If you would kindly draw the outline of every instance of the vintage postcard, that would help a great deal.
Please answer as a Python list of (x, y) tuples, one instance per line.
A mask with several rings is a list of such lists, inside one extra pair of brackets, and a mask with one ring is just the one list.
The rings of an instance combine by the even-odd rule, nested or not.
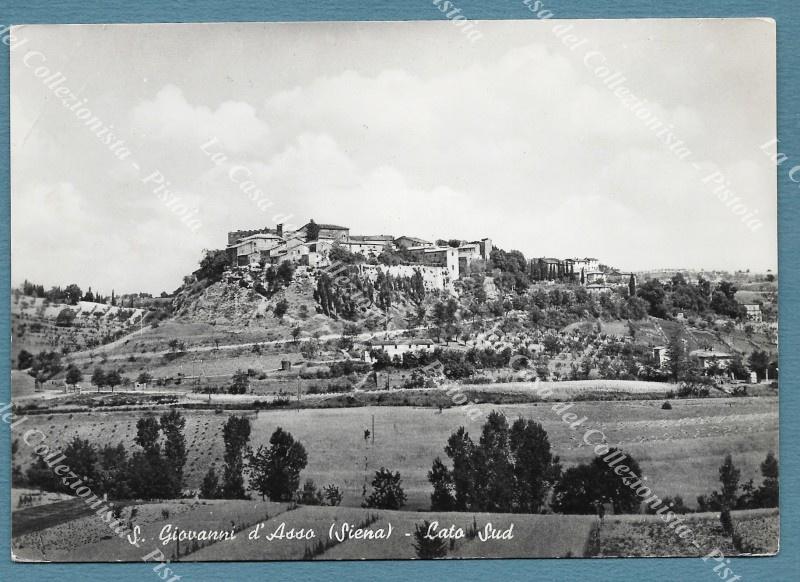
[(778, 552), (778, 398), (776, 52), (775, 22), (767, 19), (557, 20), (530, 1), (531, 21), (473, 21), (452, 2), (433, 2), (438, 21), (15, 26), (1, 33), (11, 52), (12, 398), (0, 410), (12, 433), (12, 554), (20, 562), (147, 562), (162, 579), (179, 580), (180, 562), (219, 561), (697, 556), (722, 580), (739, 579), (728, 557)]

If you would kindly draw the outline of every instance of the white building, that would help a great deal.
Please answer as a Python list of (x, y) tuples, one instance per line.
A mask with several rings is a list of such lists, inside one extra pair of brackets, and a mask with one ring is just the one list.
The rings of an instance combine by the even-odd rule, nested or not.
[(435, 345), (433, 341), (428, 339), (404, 339), (399, 338), (387, 340), (376, 340), (370, 341), (368, 345), (372, 348), (385, 351), (391, 359), (396, 355), (402, 359), (403, 354), (416, 352), (420, 351), (429, 352), (433, 351)]

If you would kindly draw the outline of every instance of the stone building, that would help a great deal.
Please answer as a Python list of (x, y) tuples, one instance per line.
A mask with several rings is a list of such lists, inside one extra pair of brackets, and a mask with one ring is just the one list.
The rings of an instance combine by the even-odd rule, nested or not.
[(459, 278), (459, 252), (457, 248), (451, 247), (409, 247), (407, 250), (411, 253), (415, 262), (424, 265), (442, 267), (446, 268), (449, 275), (454, 280)]

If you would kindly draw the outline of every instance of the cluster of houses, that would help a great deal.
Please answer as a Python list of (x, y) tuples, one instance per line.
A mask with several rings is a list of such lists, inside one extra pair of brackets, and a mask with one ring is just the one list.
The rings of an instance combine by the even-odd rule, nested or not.
[(351, 235), (348, 227), (331, 224), (317, 224), (312, 220), (296, 230), (286, 232), (281, 223), (274, 229), (267, 228), (251, 230), (241, 230), (229, 232), (226, 250), (231, 267), (263, 266), (269, 264), (277, 264), (287, 260), (295, 264), (318, 268), (328, 266), (331, 262), (330, 253), (336, 247), (362, 256), (366, 259), (374, 259), (387, 250), (391, 251), (404, 250), (415, 264), (444, 269), (452, 280), (458, 279), (460, 275), (467, 272), (472, 261), (489, 259), (492, 249), (492, 241), (488, 237), (477, 241), (462, 241), (459, 246), (440, 246), (425, 240), (408, 236), (395, 237), (390, 235)]
[(638, 278), (634, 273), (622, 272), (607, 268), (602, 268), (598, 259), (592, 257), (563, 259), (542, 257), (531, 259), (528, 263), (528, 273), (532, 280), (546, 282), (564, 282), (579, 283), (589, 291), (598, 294), (632, 282), (635, 286)]

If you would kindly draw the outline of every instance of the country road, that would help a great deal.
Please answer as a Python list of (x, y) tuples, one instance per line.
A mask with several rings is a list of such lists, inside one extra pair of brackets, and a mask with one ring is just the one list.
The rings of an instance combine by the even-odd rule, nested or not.
[[(219, 345), (197, 346), (186, 348), (180, 352), (185, 353), (202, 353), (220, 350), (230, 350), (244, 348), (250, 348), (257, 345), (262, 347), (272, 345), (303, 343), (315, 338), (307, 337), (307, 338), (271, 340), (267, 341)], [(120, 339), (90, 351), (75, 352), (69, 355), (69, 362), (82, 362), (89, 361), (100, 353), (124, 344), (124, 337)], [(402, 334), (406, 332), (429, 329), (433, 326), (423, 326), (419, 327), (363, 333), (353, 336), (354, 341), (362, 341)], [(342, 334), (327, 334), (319, 337), (318, 341), (324, 341), (341, 338)], [(153, 352), (149, 352), (147, 356), (161, 356), (173, 353), (170, 349)], [(129, 354), (108, 355), (106, 360), (119, 360), (128, 358)]]

